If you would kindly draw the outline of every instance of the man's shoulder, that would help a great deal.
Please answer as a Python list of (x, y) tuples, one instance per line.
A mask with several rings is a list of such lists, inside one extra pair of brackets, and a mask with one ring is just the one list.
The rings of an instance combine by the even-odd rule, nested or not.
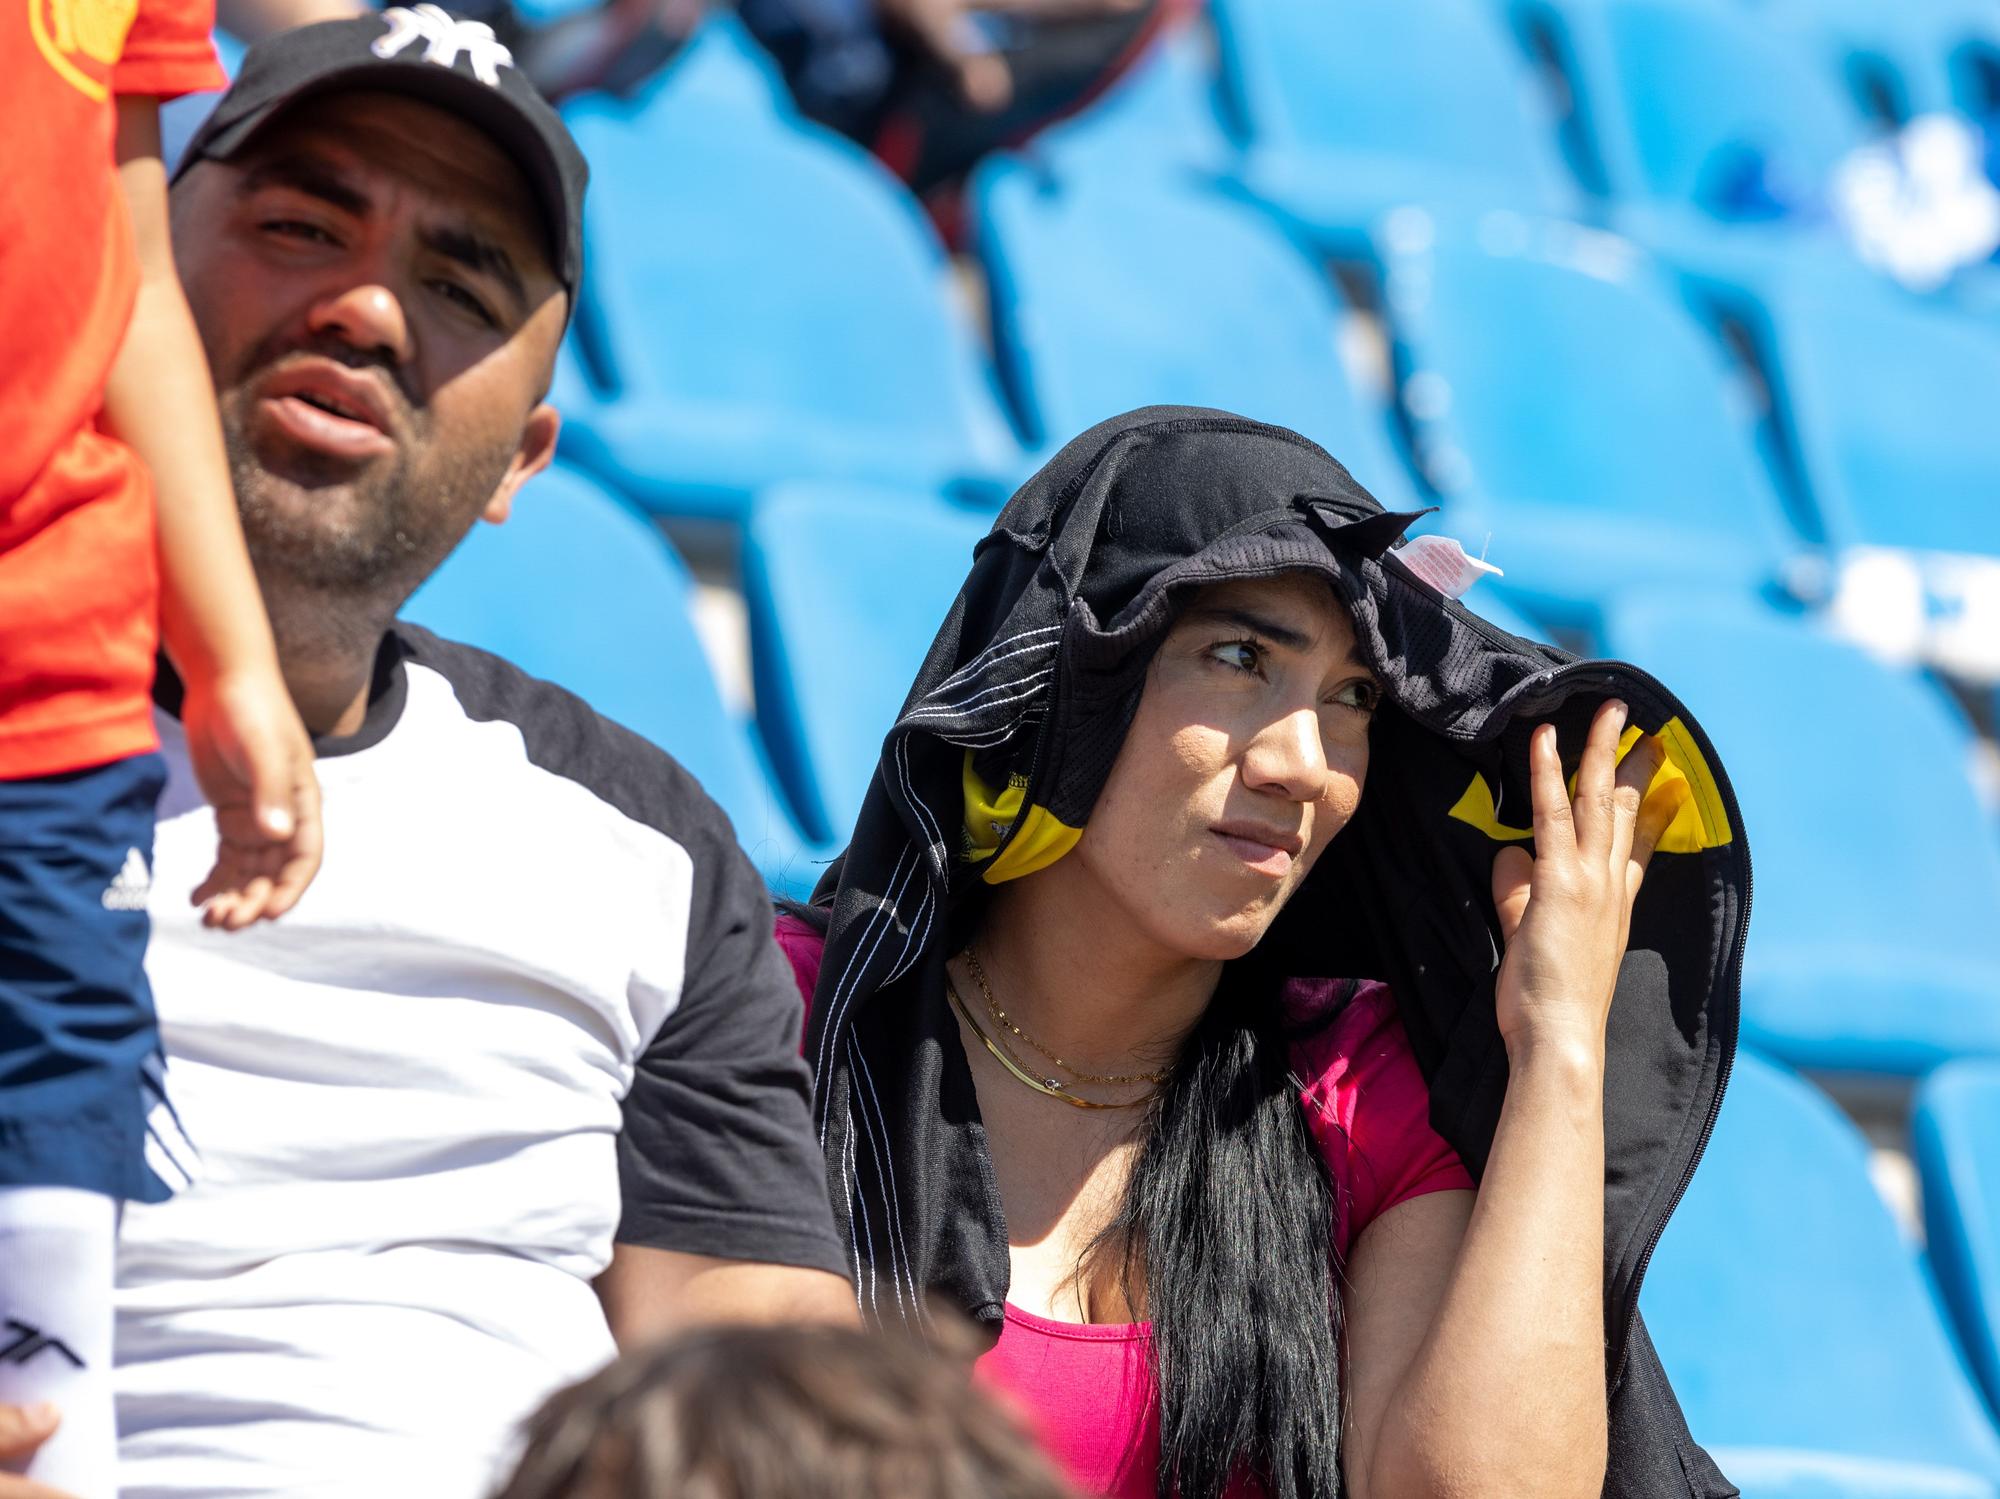
[(492, 652), (441, 637), (407, 621), (397, 621), (392, 627), (406, 665), (432, 671), (448, 683), (459, 710), (474, 723), (506, 722), (519, 733), (527, 761), (540, 771), (574, 782), (626, 817), (654, 828), (683, 843), (715, 837), (733, 849), (734, 841), (726, 815), (691, 773), (661, 747), (595, 710), (574, 692), (532, 675)]

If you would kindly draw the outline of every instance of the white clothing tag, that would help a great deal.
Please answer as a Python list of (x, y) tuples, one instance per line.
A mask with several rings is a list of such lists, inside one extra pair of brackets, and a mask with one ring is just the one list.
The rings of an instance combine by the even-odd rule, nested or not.
[(1501, 569), (1478, 558), (1470, 557), (1457, 540), (1439, 535), (1423, 535), (1408, 540), (1393, 553), (1416, 576), (1448, 598), (1459, 599), (1483, 576), (1504, 576)]

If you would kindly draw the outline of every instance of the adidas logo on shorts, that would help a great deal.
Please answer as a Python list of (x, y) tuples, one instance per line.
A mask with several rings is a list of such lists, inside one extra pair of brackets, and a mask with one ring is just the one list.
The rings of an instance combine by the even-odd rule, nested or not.
[(142, 911), (146, 909), (151, 886), (150, 873), (144, 858), (138, 849), (130, 848), (122, 867), (101, 896), (101, 903), (107, 910)]

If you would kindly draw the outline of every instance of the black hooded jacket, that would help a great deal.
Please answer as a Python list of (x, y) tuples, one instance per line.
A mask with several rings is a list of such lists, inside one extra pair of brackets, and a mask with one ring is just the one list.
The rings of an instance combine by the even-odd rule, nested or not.
[[(1552, 720), (1572, 770), (1593, 710), (1610, 696), (1626, 700), (1635, 726), (1661, 734), (1693, 793), (1661, 843), (1638, 901), (1611, 1015), (1606, 1103), (1605, 1280), (1610, 1437), (1606, 1495), (1629, 1499), (1736, 1493), (1691, 1438), (1636, 1308), (1644, 1268), (1707, 1143), (1733, 1057), (1751, 884), (1748, 847), (1733, 794), (1703, 730), (1664, 686), (1630, 665), (1577, 659), (1499, 631), (1417, 579), (1393, 550), (1414, 516), (1388, 513), (1325, 452), (1296, 434), (1217, 411), (1156, 406), (1104, 422), (1071, 442), (1012, 499), (976, 550), (971, 571), (889, 735), (847, 853), (821, 887), (833, 910), (807, 1038), (836, 1217), (851, 1244), (864, 1314), (922, 1323), (926, 1294), (940, 1296), (997, 1329), (1009, 1283), (1009, 1250), (968, 1066), (943, 995), (944, 963), (971, 935), (990, 873), (1015, 845), (1059, 844), (1083, 826), (1131, 722), (1154, 648), (1194, 590), (1211, 583), (1304, 571), (1326, 577), (1352, 616), (1359, 650), (1383, 686), (1362, 803), (1261, 943), (1256, 957), (1303, 976), (1352, 975), (1386, 979), (1431, 1092), (1431, 1123), (1478, 1178), (1492, 1143), (1508, 1075), (1493, 1002), (1501, 945), (1489, 880), (1496, 849), (1529, 838), (1527, 740), (1536, 723)], [(969, 752), (1020, 792), (996, 849), (966, 858), (963, 777)]]

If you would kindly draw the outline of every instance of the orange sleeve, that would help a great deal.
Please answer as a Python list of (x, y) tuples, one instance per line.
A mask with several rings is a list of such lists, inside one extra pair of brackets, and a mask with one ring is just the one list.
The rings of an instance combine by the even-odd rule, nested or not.
[(214, 20), (214, 0), (141, 0), (111, 81), (114, 92), (123, 95), (151, 95), (164, 100), (185, 94), (223, 88), (228, 83), (210, 38)]

